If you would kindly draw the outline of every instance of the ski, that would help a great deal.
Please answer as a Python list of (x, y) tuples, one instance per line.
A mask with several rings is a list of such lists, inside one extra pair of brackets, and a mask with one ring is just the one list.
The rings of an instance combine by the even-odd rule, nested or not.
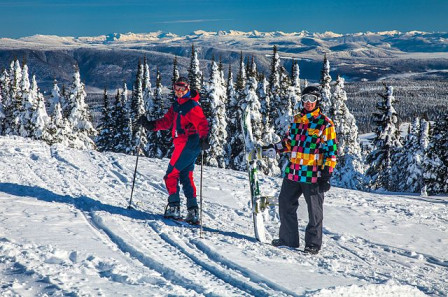
[(246, 108), (242, 117), (241, 123), (245, 145), (245, 153), (249, 178), (251, 201), (255, 238), (261, 242), (266, 242), (266, 233), (264, 225), (263, 213), (267, 206), (267, 199), (263, 199), (260, 193), (258, 175), (257, 160), (261, 158), (261, 148), (256, 148), (253, 139), (250, 110), (249, 108)]
[(193, 224), (188, 222), (183, 218), (176, 219), (172, 218), (166, 218), (165, 216), (165, 219), (175, 223), (178, 225), (188, 227), (194, 227), (198, 228), (202, 225), (198, 222), (197, 224)]

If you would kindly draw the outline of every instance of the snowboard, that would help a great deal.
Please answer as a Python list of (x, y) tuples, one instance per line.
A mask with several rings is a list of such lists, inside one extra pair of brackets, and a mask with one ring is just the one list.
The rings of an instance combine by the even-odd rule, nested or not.
[(261, 148), (255, 146), (253, 138), (250, 111), (248, 107), (244, 111), (242, 118), (241, 123), (245, 145), (245, 154), (249, 179), (252, 211), (254, 230), (256, 239), (261, 242), (266, 242), (266, 232), (264, 222), (263, 213), (267, 206), (267, 198), (262, 196), (260, 192), (258, 175), (257, 160), (261, 159), (262, 155)]

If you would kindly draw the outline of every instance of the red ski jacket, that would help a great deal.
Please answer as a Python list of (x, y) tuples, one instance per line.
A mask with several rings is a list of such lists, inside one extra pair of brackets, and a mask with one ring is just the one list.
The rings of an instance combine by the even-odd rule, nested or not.
[(176, 100), (165, 115), (156, 121), (155, 131), (160, 130), (166, 130), (172, 127), (172, 135), (173, 139), (183, 138), (187, 140), (189, 135), (198, 134), (200, 138), (207, 137), (209, 130), (208, 122), (199, 103), (199, 94), (193, 90), (190, 93), (183, 97)]

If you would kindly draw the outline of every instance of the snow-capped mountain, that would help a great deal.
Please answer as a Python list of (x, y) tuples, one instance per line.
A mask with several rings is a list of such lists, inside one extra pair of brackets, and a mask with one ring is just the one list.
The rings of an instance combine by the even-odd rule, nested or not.
[(131, 83), (138, 60), (146, 56), (154, 74), (156, 68), (160, 69), (165, 84), (170, 83), (173, 57), (178, 55), (181, 71), (186, 72), (192, 43), (196, 46), (204, 71), (208, 73), (208, 66), (211, 58), (221, 59), (225, 66), (231, 63), (235, 72), (238, 67), (240, 52), (246, 57), (254, 56), (260, 71), (268, 74), (270, 58), (273, 46), (277, 45), (285, 67), (289, 72), (293, 58), (298, 60), (303, 78), (314, 80), (319, 78), (321, 64), (325, 52), (331, 61), (333, 72), (343, 75), (349, 80), (372, 80), (402, 73), (420, 73), (419, 78), (425, 78), (425, 73), (430, 72), (431, 77), (446, 77), (448, 65), (448, 33), (440, 32), (400, 32), (396, 31), (341, 34), (331, 32), (313, 33), (305, 31), (292, 33), (251, 31), (245, 32), (231, 30), (215, 32), (198, 31), (182, 36), (164, 32), (112, 34), (90, 37), (71, 37), (38, 35), (16, 39), (0, 38), (0, 67), (8, 67), (11, 60), (15, 58), (27, 60), (31, 69), (46, 87), (55, 78), (64, 83), (70, 73), (72, 64), (78, 64), (82, 75), (88, 86), (100, 88), (108, 87), (113, 88), (120, 86), (124, 80)]
[[(135, 164), (135, 156), (69, 149), (59, 145), (49, 146), (41, 142), (18, 137), (0, 137), (0, 291), (2, 296), (317, 296), (433, 296), (445, 296), (447, 291), (447, 197), (422, 197), (414, 195), (368, 193), (333, 187), (326, 195), (323, 250), (316, 256), (307, 255), (297, 250), (278, 248), (254, 240), (249, 201), (249, 188), (246, 173), (205, 167), (203, 184), (204, 212), (204, 232), (201, 239), (198, 228), (181, 226), (162, 217), (167, 195), (162, 180), (169, 160), (140, 158), (134, 193), (135, 210), (127, 210)], [(269, 239), (278, 236), (279, 221), (277, 207), (273, 207), (264, 215)], [(277, 196), (282, 179), (261, 176), (261, 191)], [(302, 244), (307, 218), (306, 205), (302, 197), (299, 209), (299, 222)], [(198, 167), (195, 178), (200, 177)]]

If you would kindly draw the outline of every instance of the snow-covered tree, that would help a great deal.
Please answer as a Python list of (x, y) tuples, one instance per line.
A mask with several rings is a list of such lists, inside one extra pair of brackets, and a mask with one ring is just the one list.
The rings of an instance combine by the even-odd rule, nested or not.
[[(50, 120), (46, 110), (44, 97), (42, 93), (38, 92), (36, 97), (37, 101), (37, 106), (33, 113), (31, 118), (32, 128), (32, 135), (31, 135), (34, 139), (43, 140), (47, 142), (47, 143), (51, 143), (51, 136), (49, 132), (48, 127)], [(35, 79), (33, 75), (33, 83), (34, 85)]]
[(71, 143), (75, 141), (75, 136), (69, 123), (67, 119), (63, 117), (62, 106), (61, 108), (61, 103), (57, 103), (54, 107), (53, 113), (51, 115), (50, 121), (48, 124), (48, 128), (49, 138), (46, 142), (51, 145), (57, 143), (59, 143), (65, 146), (70, 146), (70, 142)]
[(188, 77), (190, 84), (190, 88), (199, 92), (202, 88), (202, 73), (200, 69), (200, 66), (198, 57), (197, 52), (193, 43), (192, 47), (191, 54), (190, 66), (188, 72)]
[(142, 85), (143, 93), (143, 99), (146, 111), (149, 107), (149, 105), (153, 103), (153, 95), (150, 77), (149, 65), (148, 65), (146, 57), (144, 59), (143, 68), (144, 66), (143, 79)]
[(226, 149), (225, 151), (227, 136), (227, 131), (226, 108), (225, 104), (226, 92), (225, 86), (222, 80), (222, 76), (216, 63), (213, 60), (211, 67), (210, 80), (206, 87), (207, 93), (207, 101), (210, 107), (210, 113), (209, 124), (210, 128), (209, 137), (211, 147), (206, 153), (205, 160), (206, 164), (212, 166), (222, 168), (226, 168)]
[(332, 107), (328, 116), (333, 120), (338, 141), (338, 162), (332, 177), (332, 183), (340, 187), (355, 189), (363, 189), (364, 185), (363, 184), (365, 167), (363, 161), (360, 143), (358, 137), (358, 129), (355, 118), (350, 112), (346, 105), (347, 95), (344, 89), (344, 80), (342, 77), (338, 76), (335, 87), (335, 90), (332, 96)]
[[(159, 70), (157, 70), (156, 79), (156, 86), (154, 94), (154, 105), (156, 109), (154, 115), (154, 120), (160, 118), (167, 112), (171, 105), (172, 101), (166, 102), (163, 92), (163, 88), (161, 75)], [(157, 152), (156, 157), (161, 158), (170, 157), (174, 148), (170, 129), (167, 130), (157, 131), (156, 136)], [(174, 96), (170, 97), (171, 100)]]
[(0, 87), (1, 107), (3, 116), (1, 117), (0, 124), (0, 135), (4, 135), (8, 129), (8, 119), (12, 118), (10, 117), (9, 117), (12, 113), (10, 101), (10, 97), (9, 90), (10, 85), (9, 74), (5, 68), (1, 73), (0, 78)]
[(427, 187), (425, 183), (425, 175), (427, 167), (425, 165), (428, 159), (427, 155), (428, 151), (429, 144), (430, 138), (430, 126), (429, 122), (425, 119), (420, 120), (420, 133), (419, 142), (422, 153), (421, 165), (422, 175), (422, 187), (420, 190), (421, 195), (423, 196), (427, 196)]
[(54, 80), (53, 87), (50, 98), (49, 99), (49, 111), (48, 109), (49, 114), (53, 114), (54, 112), (55, 107), (58, 103), (62, 106), (66, 105), (65, 104), (65, 98), (61, 95), (60, 90), (58, 86), (57, 80)]
[[(132, 124), (134, 125), (140, 116), (146, 113), (145, 109), (145, 105), (143, 95), (144, 68), (144, 66), (139, 59), (135, 83), (134, 84), (131, 101), (131, 112)], [(131, 151), (135, 152), (138, 147), (142, 148), (146, 147), (147, 141), (146, 134), (141, 127), (132, 127), (132, 146)]]
[(228, 102), (228, 130), (229, 140), (228, 142), (231, 149), (229, 158), (230, 162), (230, 166), (232, 169), (241, 170), (245, 168), (244, 158), (242, 158), (244, 150), (244, 139), (242, 134), (241, 123), (242, 114), (241, 109), (241, 103), (245, 95), (244, 91), (246, 86), (246, 74), (245, 65), (242, 53), (241, 52), (240, 59), (240, 64), (234, 91), (235, 91), (234, 97), (229, 97)]
[(300, 69), (297, 61), (293, 61), (292, 68), (292, 77), (291, 79), (292, 83), (292, 87), (294, 91), (295, 96), (293, 98), (294, 101), (292, 101), (293, 114), (297, 114), (302, 109), (301, 104), (300, 96), (301, 96), (300, 74)]
[(392, 156), (401, 145), (399, 135), (397, 114), (393, 105), (396, 101), (396, 100), (393, 94), (393, 87), (385, 85), (385, 94), (378, 94), (383, 100), (377, 104), (378, 113), (373, 113), (374, 122), (376, 126), (375, 132), (376, 136), (374, 140), (374, 150), (366, 157), (366, 164), (369, 166), (366, 173), (368, 179), (368, 183), (371, 189), (384, 189), (389, 190), (394, 188), (393, 180), (391, 177), (391, 168), (392, 164), (391, 160)]
[(439, 118), (432, 126), (432, 130), (428, 147), (426, 153), (426, 157), (423, 162), (424, 172), (424, 183), (427, 193), (431, 194), (448, 193), (448, 113), (446, 112), (443, 118)]
[(176, 55), (173, 61), (173, 69), (171, 83), (170, 89), (171, 89), (170, 97), (173, 98), (174, 98), (175, 94), (174, 92), (174, 88), (173, 88), (175, 83), (180, 76), (178, 68), (178, 62), (177, 57)]
[(33, 115), (37, 108), (37, 98), (39, 92), (35, 76), (33, 74), (32, 82), (32, 86), (30, 85), (27, 65), (25, 64), (23, 68), (22, 75), (22, 90), (21, 88), (22, 102), (21, 107), (19, 113), (20, 120), (19, 125), (19, 135), (23, 137), (32, 137), (34, 133), (34, 129), (33, 125), (32, 120)]
[(99, 127), (99, 131), (98, 135), (96, 139), (96, 145), (99, 151), (112, 151), (114, 148), (114, 136), (116, 132), (115, 129), (116, 118), (114, 118), (114, 106), (110, 100), (108, 94), (107, 89), (104, 89), (103, 98), (102, 119), (101, 123)]
[(331, 88), (330, 84), (332, 80), (331, 76), (330, 75), (330, 64), (328, 59), (327, 58), (326, 53), (324, 56), (323, 66), (321, 72), (321, 76), (320, 83), (322, 88), (322, 92), (321, 107), (324, 114), (328, 114), (328, 113), (331, 108), (332, 103), (331, 102)]
[(21, 124), (22, 102), (21, 86), (22, 82), (22, 69), (19, 61), (16, 59), (10, 63), (9, 80), (9, 105), (6, 111), (7, 127), (6, 133), (11, 134), (18, 135)]
[(76, 65), (74, 69), (73, 80), (68, 94), (67, 105), (68, 120), (73, 128), (73, 132), (75, 133), (76, 137), (70, 145), (72, 147), (80, 149), (94, 149), (95, 145), (92, 139), (97, 133), (92, 123), (88, 106), (85, 102), (86, 95), (84, 83), (81, 82), (79, 69)]

